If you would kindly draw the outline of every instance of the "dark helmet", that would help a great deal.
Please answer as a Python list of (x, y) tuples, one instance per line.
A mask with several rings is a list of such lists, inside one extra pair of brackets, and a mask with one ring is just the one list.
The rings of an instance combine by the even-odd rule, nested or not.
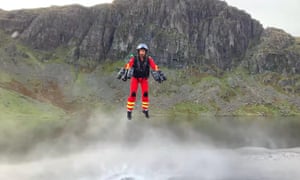
[(140, 49), (145, 49), (147, 52), (149, 50), (147, 45), (143, 43), (142, 43), (138, 45), (136, 49), (137, 49), (138, 52)]

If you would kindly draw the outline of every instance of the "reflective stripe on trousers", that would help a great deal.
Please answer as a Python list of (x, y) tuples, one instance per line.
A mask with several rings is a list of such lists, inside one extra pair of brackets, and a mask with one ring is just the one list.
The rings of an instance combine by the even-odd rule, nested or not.
[(134, 108), (136, 100), (136, 98), (138, 90), (138, 85), (142, 86), (141, 87), (141, 91), (142, 107), (143, 110), (147, 110), (149, 106), (149, 102), (148, 91), (149, 87), (148, 83), (148, 79), (146, 78), (138, 78), (132, 77), (130, 81), (130, 92), (127, 103), (127, 107), (128, 111), (132, 111)]

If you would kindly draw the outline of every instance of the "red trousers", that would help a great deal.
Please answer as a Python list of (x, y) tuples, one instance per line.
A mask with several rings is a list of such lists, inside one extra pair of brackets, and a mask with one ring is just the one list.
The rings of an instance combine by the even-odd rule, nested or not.
[(134, 109), (137, 93), (139, 83), (141, 87), (142, 97), (141, 95), (142, 103), (142, 109), (144, 110), (148, 110), (149, 104), (148, 90), (149, 86), (148, 85), (148, 79), (146, 78), (139, 78), (131, 77), (130, 86), (130, 94), (128, 98), (127, 105), (127, 109), (128, 111), (132, 111)]

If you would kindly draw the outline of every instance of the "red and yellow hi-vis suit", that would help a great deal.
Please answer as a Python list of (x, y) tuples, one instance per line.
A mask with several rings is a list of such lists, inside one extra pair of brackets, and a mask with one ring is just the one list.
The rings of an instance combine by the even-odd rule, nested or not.
[(155, 71), (159, 70), (158, 66), (155, 63), (152, 57), (148, 56), (146, 56), (143, 61), (137, 57), (132, 57), (129, 61), (125, 66), (125, 69), (129, 70), (133, 67), (133, 74), (130, 81), (130, 92), (127, 103), (127, 108), (128, 112), (133, 110), (135, 105), (138, 87), (139, 83), (141, 87), (142, 97), (142, 109), (144, 110), (148, 110), (149, 104), (149, 95), (148, 91), (149, 87), (148, 84), (148, 80), (150, 69), (150, 68)]

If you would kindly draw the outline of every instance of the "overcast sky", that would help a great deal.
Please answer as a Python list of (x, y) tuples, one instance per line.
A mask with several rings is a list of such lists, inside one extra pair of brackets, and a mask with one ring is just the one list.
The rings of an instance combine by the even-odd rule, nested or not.
[(291, 34), (295, 36), (300, 36), (300, 0), (225, 0), (228, 4), (239, 8), (244, 10), (248, 13), (255, 19), (259, 20), (263, 24), (265, 28), (268, 27), (276, 27), (282, 29)]
[[(259, 20), (265, 27), (276, 27), (282, 29), (291, 34), (295, 36), (300, 36), (300, 0), (225, 0), (228, 4), (239, 8), (244, 10), (250, 14), (253, 18)], [(86, 6), (90, 6), (94, 5), (108, 2), (112, 2), (112, 0), (0, 0), (0, 8), (6, 10), (28, 8), (47, 7), (53, 5), (80, 4)]]

